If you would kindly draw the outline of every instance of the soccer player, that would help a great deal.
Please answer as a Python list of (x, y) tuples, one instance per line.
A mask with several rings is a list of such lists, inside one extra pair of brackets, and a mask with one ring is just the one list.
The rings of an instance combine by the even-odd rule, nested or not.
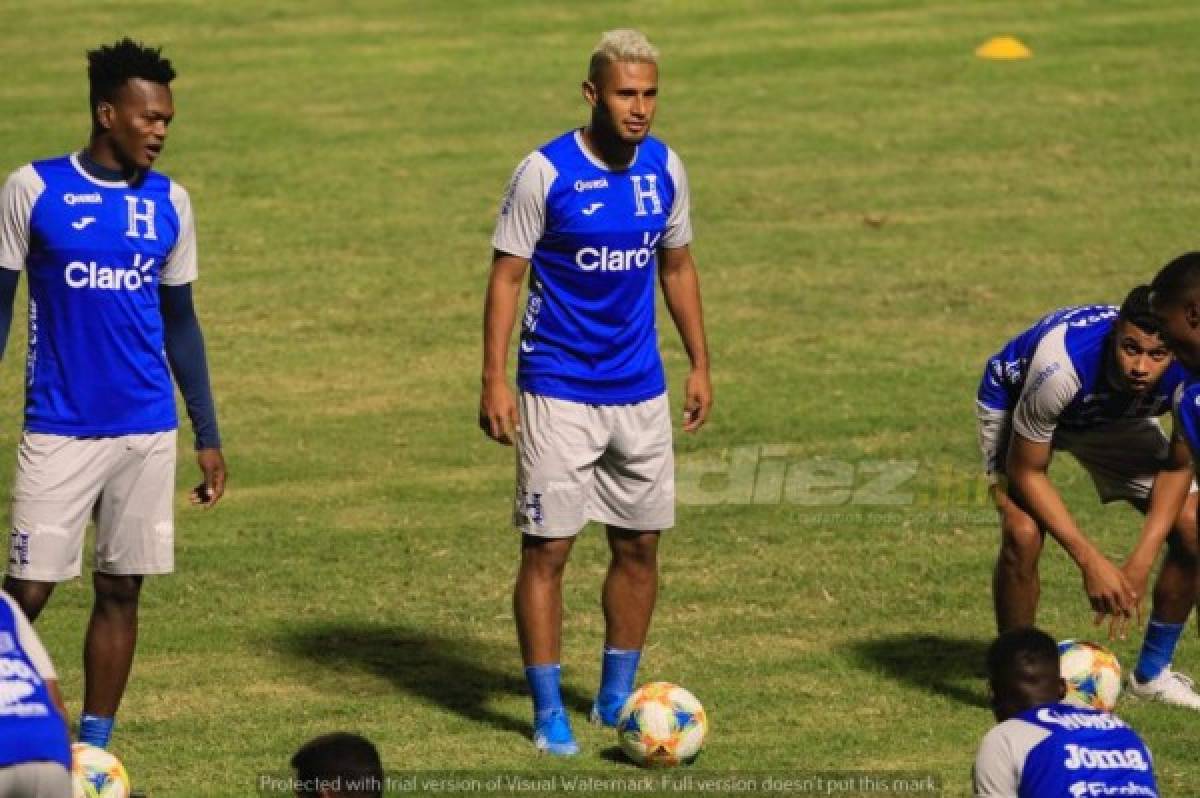
[(1105, 795), (1137, 796), (1154, 798), (1158, 795), (1151, 755), (1138, 735), (1116, 716), (1106, 712), (1062, 703), (1067, 688), (1059, 672), (1059, 657), (1055, 640), (1036, 628), (1012, 629), (1000, 635), (988, 649), (987, 664), (993, 711), (999, 724), (986, 733), (977, 754), (974, 769), (974, 792), (977, 798), (1033, 798)]
[(70, 794), (71, 752), (65, 710), (55, 671), (47, 652), (20, 608), (8, 594), (0, 589), (0, 798), (60, 798)]
[[(1149, 287), (1138, 286), (1119, 307), (1092, 305), (1058, 309), (1012, 340), (988, 361), (978, 393), (979, 436), (1001, 521), (1001, 546), (994, 573), (995, 614), (999, 631), (1033, 625), (1040, 591), (1038, 563), (1047, 531), (1058, 541), (1079, 567), (1093, 610), (1113, 616), (1113, 628), (1121, 628), (1135, 614), (1164, 539), (1168, 549), (1155, 585), (1151, 617), (1131, 684), (1133, 694), (1199, 710), (1200, 700), (1188, 678), (1169, 666), (1197, 592), (1196, 498), (1186, 446), (1179, 435), (1168, 441), (1156, 417), (1169, 409), (1172, 396), (1187, 374), (1179, 363), (1173, 363), (1149, 304)], [(1111, 563), (1078, 527), (1046, 473), (1055, 450), (1068, 451), (1088, 470), (1102, 501), (1125, 500), (1145, 514), (1142, 532), (1122, 570)]]
[(8, 570), (4, 585), (32, 621), (42, 611), (56, 583), (79, 577), (85, 525), (95, 519), (94, 601), (84, 643), (85, 690), (78, 739), (106, 748), (131, 668), (136, 643), (138, 599), (144, 575), (173, 571), (173, 501), (177, 423), (172, 375), (181, 389), (193, 427), (202, 483), (192, 491), (191, 503), (209, 508), (222, 498), (226, 478), (201, 331), (194, 311), (190, 284), (197, 276), (195, 229), (189, 197), (181, 186), (150, 168), (161, 153), (174, 112), (170, 83), (176, 73), (160, 52), (127, 39), (88, 52), (92, 130), (89, 144), (79, 152), (27, 164), (11, 174), (0, 192), (0, 356), (10, 325), (15, 288), (22, 269), (29, 277), (29, 325), (24, 432), (20, 442), (13, 498)]
[[(503, 202), (493, 240), (494, 254), (486, 301), (480, 425), (495, 441), (517, 445), (518, 461), (514, 523), (523, 534), (514, 600), (518, 636), (534, 706), (536, 748), (559, 756), (578, 752), (560, 694), (560, 650), (563, 571), (575, 537), (590, 519), (606, 524), (611, 559), (601, 594), (606, 626), (601, 681), (591, 715), (593, 722), (612, 725), (633, 684), (656, 598), (658, 534), (675, 523), (672, 432), (663, 366), (656, 344), (655, 273), (692, 365), (684, 391), (683, 430), (694, 433), (706, 422), (712, 394), (697, 272), (688, 246), (692, 238), (687, 177), (678, 155), (649, 134), (655, 115), (658, 89), (657, 51), (641, 33), (630, 29), (606, 32), (593, 53), (582, 92), (591, 110), (590, 123), (550, 141), (519, 163)], [(529, 294), (520, 336), (516, 399), (506, 382), (506, 360), (522, 281), (530, 264)]]
[(304, 744), (292, 757), (291, 765), (296, 771), (294, 794), (299, 798), (381, 798), (384, 790), (384, 776), (380, 756), (375, 746), (362, 736), (353, 733), (337, 732), (317, 737)]

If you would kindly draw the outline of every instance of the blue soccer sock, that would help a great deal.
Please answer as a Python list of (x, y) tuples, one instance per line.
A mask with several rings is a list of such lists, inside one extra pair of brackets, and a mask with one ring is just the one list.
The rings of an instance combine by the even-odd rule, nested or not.
[(1168, 623), (1151, 620), (1148, 625), (1135, 670), (1135, 675), (1139, 682), (1147, 682), (1159, 676), (1168, 666), (1173, 658), (1174, 653), (1185, 624)]
[(641, 650), (622, 650), (605, 646), (603, 653), (601, 683), (596, 699), (596, 712), (607, 725), (615, 725), (617, 713), (633, 690), (641, 654)]
[(550, 663), (541, 665), (527, 666), (524, 671), (532, 694), (535, 718), (542, 718), (555, 711), (564, 711), (560, 687), (561, 667), (559, 663)]
[(85, 713), (80, 716), (78, 735), (78, 741), (104, 749), (109, 745), (115, 722), (115, 718), (95, 715)]

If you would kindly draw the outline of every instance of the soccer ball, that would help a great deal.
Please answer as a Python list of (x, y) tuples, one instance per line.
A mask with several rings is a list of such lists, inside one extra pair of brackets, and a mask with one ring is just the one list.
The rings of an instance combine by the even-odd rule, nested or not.
[(655, 682), (644, 685), (633, 693), (624, 705), (618, 717), (617, 732), (620, 745), (627, 756), (635, 763), (647, 767), (670, 767), (694, 762), (701, 750), (708, 730), (707, 714), (700, 703), (687, 689), (665, 682)]
[(73, 798), (127, 798), (130, 794), (130, 782), (125, 769), (119, 760), (108, 751), (85, 743), (76, 743), (72, 745), (73, 761), (72, 774)]
[(1115, 655), (1106, 648), (1091, 642), (1066, 640), (1058, 644), (1060, 659), (1060, 674), (1067, 684), (1066, 702), (1084, 707), (1110, 711), (1115, 707), (1121, 688), (1121, 667)]

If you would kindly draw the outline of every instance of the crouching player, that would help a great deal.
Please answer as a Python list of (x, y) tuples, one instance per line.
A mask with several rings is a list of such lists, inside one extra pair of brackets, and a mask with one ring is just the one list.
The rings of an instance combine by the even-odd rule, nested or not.
[[(1151, 618), (1130, 687), (1133, 694), (1199, 710), (1200, 700), (1187, 677), (1169, 668), (1176, 646), (1196, 596), (1197, 574), (1196, 500), (1186, 444), (1178, 437), (1169, 441), (1155, 417), (1165, 412), (1187, 372), (1171, 359), (1149, 305), (1150, 287), (1138, 286), (1120, 306), (1088, 305), (1055, 310), (1006, 344), (988, 363), (978, 392), (979, 437), (1001, 524), (1001, 545), (994, 572), (993, 590), (997, 626), (1001, 632), (1034, 624), (1040, 590), (1038, 563), (1048, 531), (1078, 565), (1089, 600), (1095, 612), (1113, 616), (1114, 627), (1121, 628), (1136, 614), (1155, 561), (1165, 539), (1168, 550), (1155, 585)], [(1123, 499), (1145, 514), (1144, 526), (1123, 569), (1115, 567), (1078, 527), (1047, 474), (1055, 450), (1069, 451), (1088, 471), (1103, 503)]]
[(1055, 640), (1036, 628), (1023, 628), (1002, 633), (989, 648), (987, 663), (993, 711), (999, 723), (986, 734), (978, 751), (974, 769), (974, 793), (977, 798), (1043, 798), (1047, 796), (1078, 797), (1104, 795), (1136, 796), (1154, 798), (1158, 795), (1151, 755), (1138, 735), (1121, 720), (1109, 713), (1062, 703), (1067, 688), (1059, 673), (1059, 656)]

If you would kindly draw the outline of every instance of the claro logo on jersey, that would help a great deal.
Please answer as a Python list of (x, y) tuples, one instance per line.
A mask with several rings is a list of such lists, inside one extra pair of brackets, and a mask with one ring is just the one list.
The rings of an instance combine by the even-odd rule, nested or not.
[(646, 268), (653, 260), (657, 244), (663, 234), (646, 232), (643, 235), (643, 245), (638, 248), (627, 249), (585, 247), (578, 250), (575, 256), (575, 263), (583, 271), (588, 272), (597, 271), (612, 272)]
[(66, 266), (65, 273), (65, 282), (70, 288), (136, 292), (153, 283), (152, 270), (155, 264), (155, 258), (143, 259), (140, 253), (134, 256), (132, 267), (128, 268), (100, 266), (94, 261), (87, 262), (73, 261)]

